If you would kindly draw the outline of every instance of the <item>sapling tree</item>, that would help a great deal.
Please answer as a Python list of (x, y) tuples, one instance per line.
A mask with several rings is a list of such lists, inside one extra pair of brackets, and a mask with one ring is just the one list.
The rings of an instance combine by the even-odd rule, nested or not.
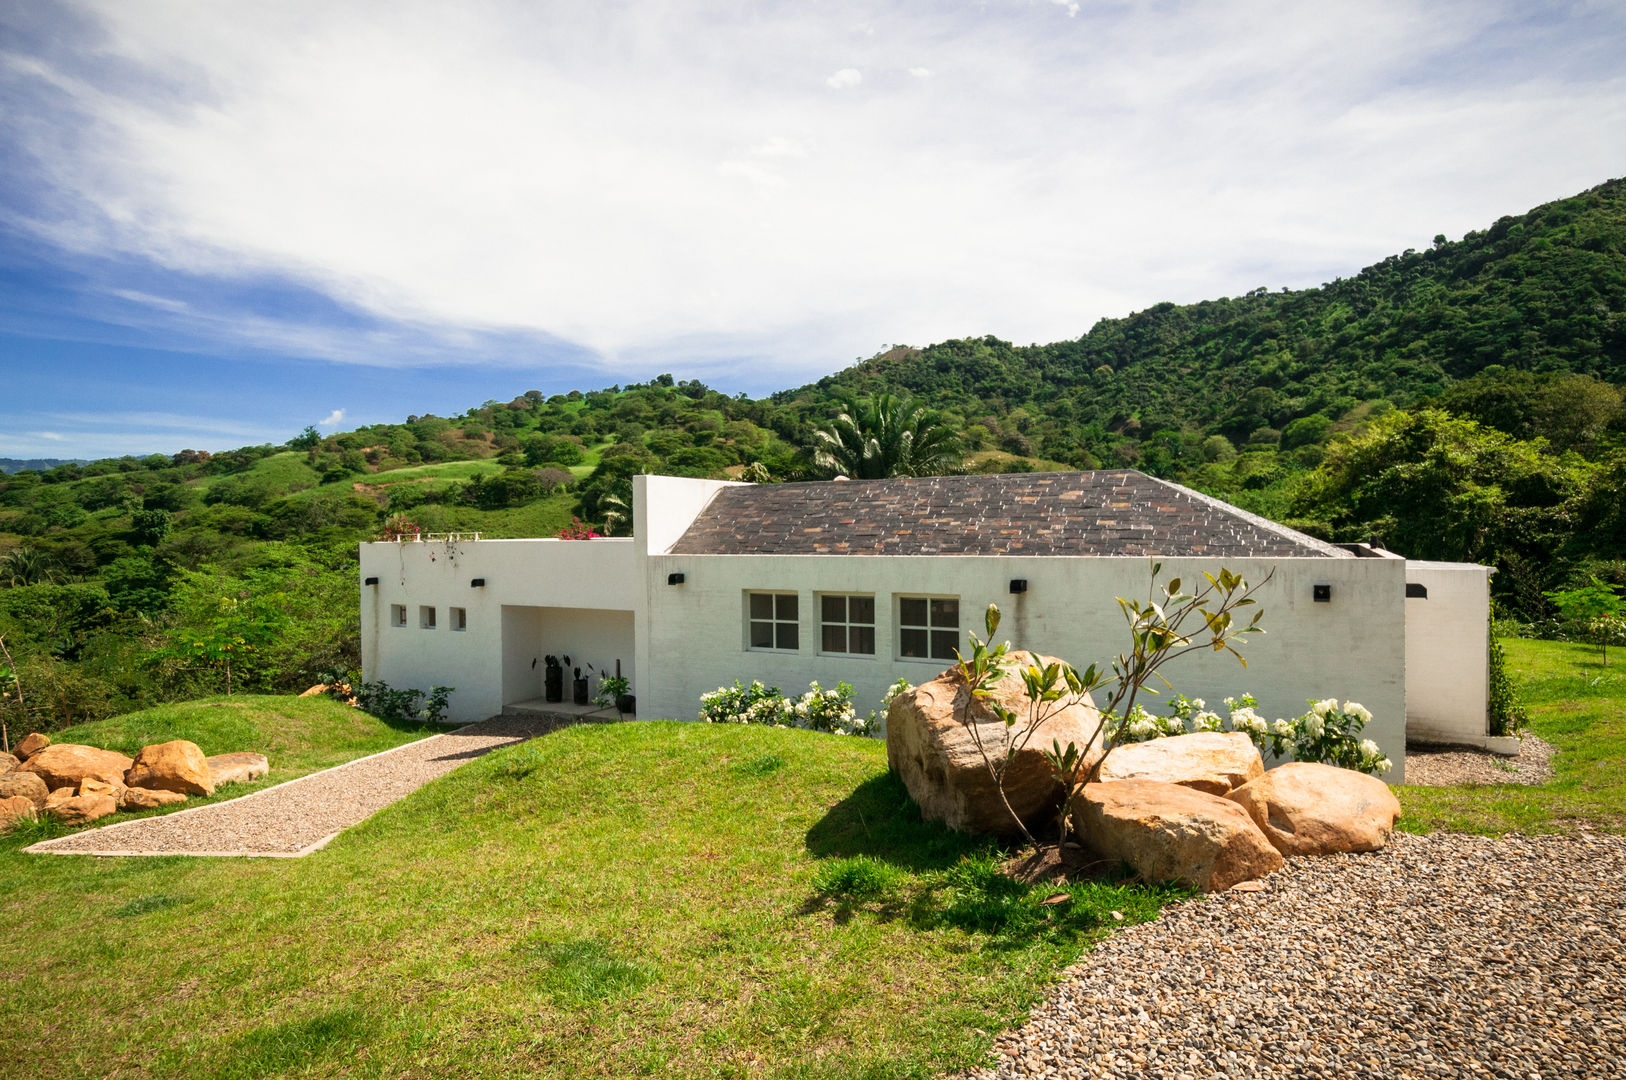
[(1585, 635), (1592, 638), (1599, 647), (1604, 666), (1607, 667), (1607, 647), (1612, 635), (1619, 632), (1619, 622), (1626, 611), (1626, 603), (1614, 588), (1593, 576), (1588, 584), (1561, 591), (1547, 592), (1542, 594), (1557, 607), (1565, 620), (1577, 624)]
[(1003, 805), (1030, 845), (1036, 841), (1007, 798), (1004, 786), (1008, 769), (1047, 721), (1086, 695), (1110, 686), (1105, 705), (1099, 706), (1097, 725), (1083, 747), (1053, 739), (1051, 749), (1042, 752), (1061, 781), (1070, 786), (1077, 781), (1089, 747), (1104, 739), (1106, 747), (1083, 780), (1095, 777), (1142, 692), (1153, 678), (1172, 688), (1160, 669), (1173, 660), (1197, 651), (1229, 652), (1245, 667), (1246, 659), (1236, 650), (1242, 636), (1265, 632), (1258, 625), (1264, 610), (1259, 608), (1243, 623), (1244, 608), (1258, 605), (1252, 594), (1274, 577), (1274, 571), (1256, 586), (1226, 568), (1203, 576), (1207, 583), (1189, 594), (1178, 576), (1159, 586), (1160, 563), (1153, 563), (1147, 600), (1116, 598), (1129, 626), (1130, 647), (1103, 667), (1093, 663), (1082, 673), (1062, 660), (1043, 666), (1031, 663), (1021, 671), (1027, 704), (1014, 711), (992, 696), (1003, 675), (1010, 643), (992, 644), (1001, 618), (997, 605), (990, 604), (985, 615), (985, 639), (971, 635), (970, 655), (957, 653), (960, 671), (974, 698), (984, 701), (999, 721), (996, 738), (987, 738), (969, 708), (961, 719), (991, 776)]

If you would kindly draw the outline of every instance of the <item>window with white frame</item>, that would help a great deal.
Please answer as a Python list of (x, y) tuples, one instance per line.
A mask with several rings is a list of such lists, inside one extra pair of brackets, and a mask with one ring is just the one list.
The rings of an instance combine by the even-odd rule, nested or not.
[(747, 640), (749, 649), (795, 651), (799, 649), (799, 614), (798, 595), (794, 593), (748, 592), (747, 597)]
[(433, 606), (419, 606), (419, 624), (421, 629), (436, 629), (436, 608)]
[(829, 654), (872, 656), (875, 652), (875, 605), (873, 595), (822, 594), (820, 598), (820, 651)]
[(898, 655), (902, 658), (954, 660), (960, 643), (959, 620), (959, 599), (954, 597), (899, 596), (898, 601)]
[(449, 628), (454, 631), (466, 631), (467, 625), (466, 609), (462, 607), (449, 607)]
[(390, 620), (392, 625), (396, 627), (407, 627), (407, 606), (403, 604), (392, 604), (390, 607)]

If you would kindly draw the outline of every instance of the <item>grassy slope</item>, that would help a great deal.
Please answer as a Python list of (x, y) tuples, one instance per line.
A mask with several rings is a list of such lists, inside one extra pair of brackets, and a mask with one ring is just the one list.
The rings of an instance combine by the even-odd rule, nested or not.
[(1605, 668), (1596, 649), (1586, 645), (1510, 639), (1504, 643), (1509, 666), (1529, 708), (1532, 731), (1556, 747), (1554, 780), (1538, 787), (1508, 785), (1443, 788), (1404, 787), (1397, 790), (1405, 812), (1400, 827), (1419, 832), (1437, 828), (1483, 833), (1568, 831), (1578, 827), (1626, 833), (1626, 656), (1617, 651)]
[[(1140, 888), (1075, 885), (1073, 902), (1040, 908), (1046, 890), (1026, 890), (992, 874), (975, 841), (918, 822), (886, 768), (881, 744), (799, 731), (657, 723), (572, 728), (471, 763), (342, 835), (323, 851), (301, 860), (108, 859), (21, 856), (18, 839), (0, 840), (0, 932), (12, 946), (0, 1003), (0, 1031), (27, 1054), (0, 1055), (0, 1076), (251, 1076), (283, 1074), (334, 1076), (922, 1076), (979, 1059), (991, 1031), (1018, 1022), (1025, 1006), (1118, 910), (1132, 923), (1156, 913), (1158, 896)], [(878, 886), (873, 899), (832, 901), (815, 886), (843, 878)]]

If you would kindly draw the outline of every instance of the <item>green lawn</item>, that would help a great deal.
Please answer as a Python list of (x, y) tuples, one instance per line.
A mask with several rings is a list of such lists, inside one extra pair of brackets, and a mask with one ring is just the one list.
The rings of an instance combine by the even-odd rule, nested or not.
[(1556, 747), (1554, 780), (1541, 786), (1499, 785), (1444, 788), (1402, 787), (1397, 789), (1404, 811), (1400, 827), (1413, 831), (1440, 829), (1493, 834), (1573, 831), (1578, 828), (1626, 833), (1626, 661), (1626, 655), (1614, 655), (1606, 668), (1596, 648), (1576, 644), (1513, 639), (1504, 641), (1508, 664), (1529, 708), (1532, 731)]
[[(570, 728), (472, 762), (343, 834), (322, 851), (298, 861), (23, 856), (24, 837), (0, 838), (0, 928), (10, 952), (0, 1026), (14, 1053), (0, 1056), (0, 1077), (456, 1076), (921, 1077), (972, 1063), (1096, 934), (1153, 916), (1169, 893), (1121, 885), (1072, 885), (1070, 901), (1044, 906), (1052, 887), (1023, 887), (996, 873), (991, 849), (918, 820), (876, 742), (793, 730), (653, 722)], [(268, 749), (300, 768), (412, 736), (328, 712), (339, 732), (329, 744), (318, 727), (277, 724), (303, 706), (284, 699), (245, 699), (240, 720), (223, 704), (122, 718), (72, 733), (122, 745), (189, 732), (207, 749)], [(250, 725), (266, 742), (243, 746)]]

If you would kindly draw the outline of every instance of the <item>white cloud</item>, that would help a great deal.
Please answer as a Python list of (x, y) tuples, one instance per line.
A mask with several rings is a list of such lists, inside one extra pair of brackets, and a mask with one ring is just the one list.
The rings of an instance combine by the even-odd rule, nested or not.
[(784, 380), (822, 373), (889, 343), (992, 333), (1023, 342), (1074, 338), (1098, 318), (1147, 306), (1330, 279), (1443, 232), (1451, 236), (1606, 179), (1626, 160), (1626, 8), (1565, 9), (1532, 29), (1520, 4), (1479, 0), (1404, 3), (1092, 5), (1061, 21), (1047, 4), (786, 6), (747, 21), (731, 7), (492, 3), (469, 9), (427, 1), (221, 5), (194, 0), (86, 0), (103, 34), (57, 54), (0, 57), (0, 93), (27, 94), (37, 111), (0, 110), (0, 126), (47, 197), (12, 224), (93, 259), (123, 260), (239, 282), (290, 281), (363, 316), (353, 325), (278, 311), (213, 307), (201, 296), (118, 286), (133, 326), (185, 325), (198, 338), (382, 366), (490, 354), (508, 334), (576, 344), (619, 371), (646, 362)]
[(346, 410), (340, 408), (334, 410), (325, 418), (317, 422), (317, 427), (324, 428), (330, 428), (338, 426), (345, 418)]
[(53, 441), (64, 441), (67, 437), (60, 433), (49, 431), (37, 431), (30, 433), (33, 437)]
[(1080, 9), (1080, 3), (1076, 0), (1050, 0), (1053, 4), (1065, 8), (1069, 17), (1075, 17), (1078, 13)]

